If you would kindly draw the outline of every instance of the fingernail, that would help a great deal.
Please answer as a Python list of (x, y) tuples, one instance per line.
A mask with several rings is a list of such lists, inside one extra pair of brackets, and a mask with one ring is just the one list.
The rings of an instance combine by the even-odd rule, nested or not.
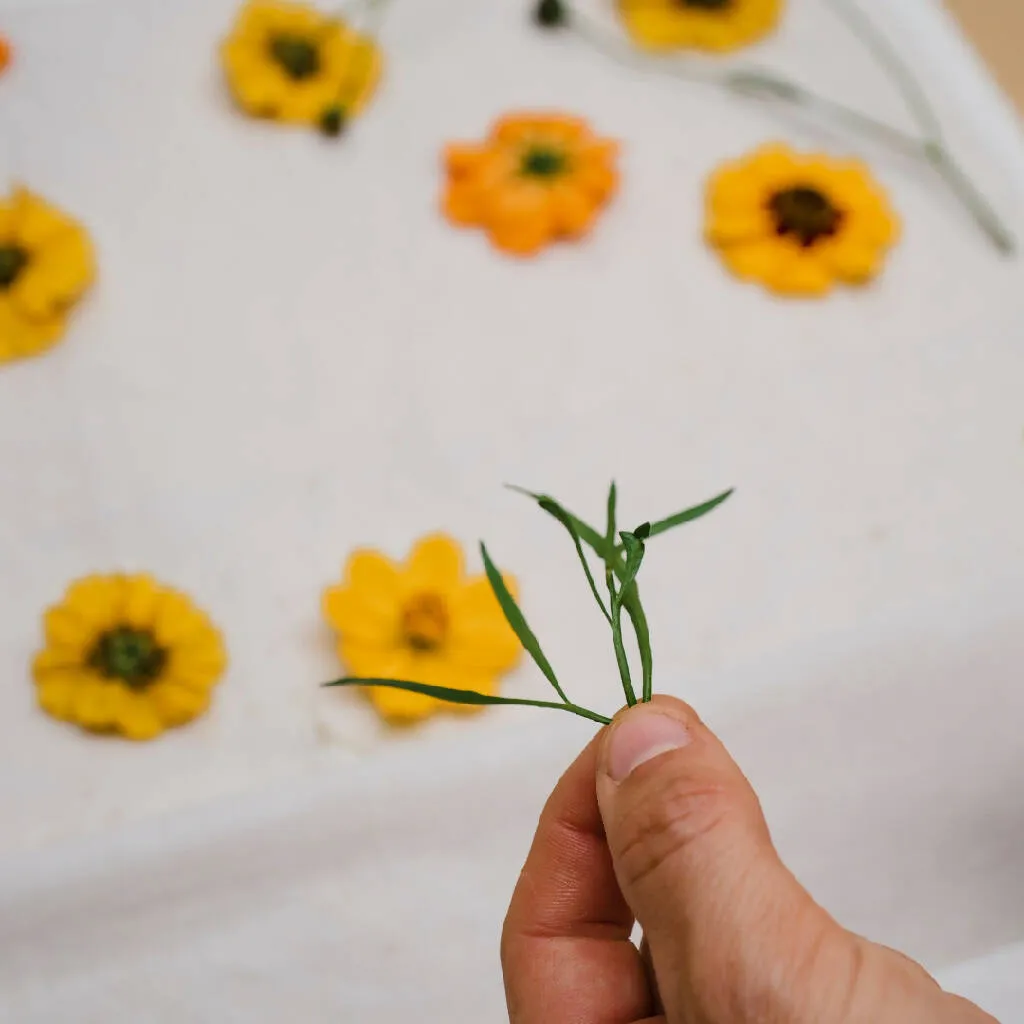
[(630, 711), (613, 727), (609, 741), (608, 762), (608, 772), (614, 782), (621, 782), (642, 764), (664, 753), (683, 748), (691, 742), (692, 737), (683, 722), (647, 707)]

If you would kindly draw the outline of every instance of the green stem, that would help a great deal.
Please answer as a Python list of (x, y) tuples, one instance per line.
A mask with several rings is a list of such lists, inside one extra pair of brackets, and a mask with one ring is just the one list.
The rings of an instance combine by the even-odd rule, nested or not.
[(950, 190), (970, 212), (977, 225), (988, 237), (1000, 253), (1011, 256), (1016, 250), (1015, 239), (992, 206), (958, 164), (945, 144), (941, 123), (924, 89), (898, 51), (862, 9), (846, 0), (828, 0), (830, 6), (880, 63), (903, 96), (925, 140), (920, 146), (921, 154), (937, 172)]
[(647, 702), (651, 701), (653, 686), (653, 667), (651, 651), (649, 626), (644, 609), (640, 601), (638, 589), (634, 582), (623, 597), (623, 604), (632, 623), (640, 655), (642, 671), (642, 701)]
[(955, 161), (951, 153), (938, 142), (925, 144), (924, 150), (926, 158), (944, 180), (946, 184), (970, 212), (976, 223), (1003, 255), (1012, 256), (1017, 252), (1016, 240), (989, 202), (979, 191), (972, 181)]
[(547, 702), (513, 699), (509, 699), (509, 703), (521, 705), (557, 709), (569, 712), (578, 716), (603, 725), (611, 724), (611, 719), (596, 712), (571, 703), (561, 704), (553, 702)]
[(611, 599), (611, 623), (615, 656), (626, 700), (629, 706), (634, 706), (637, 702), (635, 691), (632, 684), (630, 669), (622, 636), (621, 621), (621, 605), (615, 583), (615, 571), (611, 563), (606, 563), (606, 582)]
[(863, 10), (846, 0), (827, 0), (837, 15), (860, 40), (878, 61), (902, 94), (920, 129), (926, 138), (937, 141), (942, 139), (941, 124), (923, 88), (897, 50)]

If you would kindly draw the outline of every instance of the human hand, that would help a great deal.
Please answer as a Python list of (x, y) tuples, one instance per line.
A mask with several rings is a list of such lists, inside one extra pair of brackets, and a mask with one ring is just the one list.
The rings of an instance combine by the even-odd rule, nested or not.
[[(944, 993), (924, 969), (903, 955), (847, 932), (815, 903), (777, 857), (755, 793), (724, 747), (688, 706), (668, 697), (656, 697), (652, 703), (624, 711), (591, 742), (561, 779), (541, 815), (536, 837), (512, 899), (502, 935), (502, 961), (511, 1024), (942, 1024), (997, 1024), (990, 1016), (964, 1000)], [(642, 952), (629, 939), (636, 920), (645, 933)]]

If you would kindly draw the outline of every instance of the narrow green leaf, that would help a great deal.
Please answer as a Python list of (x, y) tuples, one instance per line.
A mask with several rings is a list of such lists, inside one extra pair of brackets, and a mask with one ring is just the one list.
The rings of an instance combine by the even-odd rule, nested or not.
[(469, 705), (514, 705), (556, 709), (569, 712), (601, 724), (610, 724), (610, 719), (597, 713), (569, 702), (561, 703), (523, 699), (507, 698), (483, 694), (476, 691), (458, 689), (392, 679), (348, 677), (322, 684), (327, 687), (342, 686), (383, 686), (425, 695), (450, 703)]
[(593, 575), (582, 546), (579, 534), (572, 521), (572, 517), (553, 500), (545, 496), (538, 500), (539, 506), (559, 521), (569, 533), (574, 543), (581, 564), (583, 568), (592, 594), (606, 620), (611, 624), (611, 617), (597, 588)]
[(606, 543), (605, 539), (598, 531), (570, 512), (548, 495), (532, 492), (521, 487), (507, 484), (506, 488), (530, 498), (539, 504), (542, 500), (556, 503), (569, 517), (582, 541), (592, 548), (600, 558), (605, 559)]
[(606, 529), (605, 540), (607, 550), (612, 551), (614, 548), (615, 537), (617, 532), (616, 518), (617, 514), (617, 488), (614, 479), (610, 485), (607, 500)]
[(734, 489), (731, 488), (711, 500), (651, 524), (649, 536), (652, 537), (665, 532), (679, 525), (699, 519), (710, 512), (724, 502), (734, 493)]
[(620, 594), (625, 592), (633, 583), (638, 573), (645, 554), (645, 543), (633, 533), (624, 530), (620, 534), (626, 553), (626, 560), (624, 570), (621, 579), (621, 587)]
[(506, 619), (524, 647), (564, 702), (570, 703), (560, 684), (537, 639), (504, 582), (501, 574), (492, 561), (483, 542), (480, 547), (487, 577)]

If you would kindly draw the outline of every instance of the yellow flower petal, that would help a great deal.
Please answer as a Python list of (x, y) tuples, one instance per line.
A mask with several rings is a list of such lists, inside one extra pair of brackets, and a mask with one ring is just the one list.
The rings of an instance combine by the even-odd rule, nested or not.
[(76, 301), (93, 281), (95, 270), (92, 248), (88, 237), (82, 230), (72, 229), (54, 236), (32, 254), (25, 269), (10, 290), (11, 301), (29, 317), (37, 320), (43, 320), (63, 310)]
[(401, 589), (401, 584), (398, 570), (393, 562), (381, 553), (370, 549), (358, 549), (351, 554), (345, 567), (345, 579), (349, 587), (359, 592), (361, 597), (368, 600), (377, 599), (397, 606)]
[(171, 726), (181, 725), (194, 719), (206, 711), (210, 702), (209, 690), (198, 690), (178, 685), (172, 682), (161, 682), (154, 685), (146, 695), (164, 725)]
[(388, 687), (365, 687), (366, 695), (372, 702), (379, 714), (392, 724), (398, 725), (414, 723), (431, 716), (440, 709), (440, 702), (428, 696)]
[(442, 534), (436, 534), (425, 537), (416, 543), (406, 563), (404, 577), (405, 589), (409, 592), (425, 591), (448, 594), (458, 586), (463, 572), (462, 552), (458, 543), (449, 536)]
[(820, 259), (830, 267), (835, 276), (850, 283), (856, 284), (866, 282), (876, 274), (882, 265), (883, 257), (878, 247), (860, 241), (855, 237), (841, 235), (821, 248)]
[(338, 653), (347, 675), (368, 678), (390, 678), (401, 679), (406, 678), (402, 673), (409, 671), (409, 665), (407, 653), (404, 648), (394, 643), (390, 643), (384, 646), (364, 643), (343, 638), (338, 642)]
[(101, 681), (97, 678), (80, 686), (74, 700), (73, 715), (76, 722), (87, 729), (98, 732), (107, 731), (116, 727), (120, 717), (122, 704), (127, 691), (117, 683)]
[[(521, 658), (522, 648), (514, 632), (508, 624), (485, 576), (471, 581), (454, 596), (451, 602), (452, 626), (447, 651), (453, 665), (461, 669), (486, 670), (492, 673), (501, 673), (510, 670)], [(503, 579), (512, 594), (516, 596), (516, 581), (510, 576), (503, 573)]]
[(71, 218), (38, 196), (23, 187), (19, 187), (14, 190), (12, 198), (13, 216), (15, 225), (14, 240), (28, 251), (31, 256), (57, 237), (69, 232), (81, 232), (79, 225)]
[(371, 644), (387, 644), (397, 636), (399, 609), (397, 601), (365, 601), (365, 591), (342, 587), (333, 587), (325, 592), (323, 602), (324, 616), (334, 629), (346, 638)]
[(123, 605), (120, 616), (124, 623), (136, 628), (151, 628), (155, 621), (158, 607), (163, 599), (165, 592), (150, 575), (136, 575), (125, 580)]
[(128, 739), (143, 741), (154, 738), (164, 732), (164, 724), (152, 703), (144, 693), (136, 694), (126, 690), (117, 709), (117, 716), (113, 727)]
[(738, 210), (734, 213), (722, 212), (709, 214), (706, 230), (706, 239), (713, 244), (724, 245), (763, 239), (773, 232), (774, 228), (769, 215), (764, 207), (760, 205), (752, 210)]
[(64, 334), (66, 323), (64, 315), (58, 312), (42, 319), (32, 319), (14, 304), (8, 293), (0, 293), (0, 363), (39, 354), (52, 347)]
[(154, 635), (161, 646), (171, 648), (184, 644), (206, 633), (210, 628), (208, 621), (186, 596), (167, 588), (157, 606), (156, 614), (151, 627)]
[(186, 647), (179, 646), (171, 649), (166, 669), (161, 679), (198, 692), (204, 692), (216, 684), (227, 666), (227, 657), (220, 641), (219, 635), (211, 628), (209, 636), (197, 643), (193, 641)]
[(52, 674), (37, 687), (37, 698), (42, 709), (54, 718), (64, 721), (72, 720), (78, 681), (77, 677), (72, 673), (66, 672), (60, 675)]

